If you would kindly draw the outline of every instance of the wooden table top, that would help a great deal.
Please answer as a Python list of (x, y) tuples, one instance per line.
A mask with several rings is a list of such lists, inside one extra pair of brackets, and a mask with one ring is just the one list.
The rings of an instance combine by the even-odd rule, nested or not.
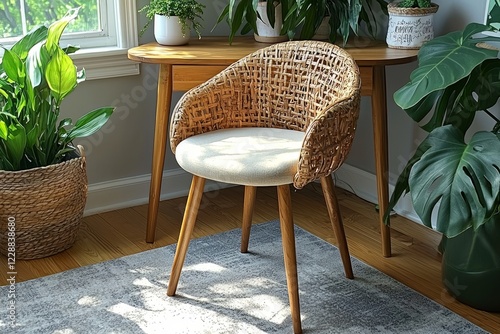
[[(229, 46), (228, 37), (204, 37), (201, 39), (191, 39), (188, 44), (180, 46), (164, 46), (154, 42), (145, 44), (129, 49), (128, 54), (128, 58), (135, 61), (154, 64), (191, 65), (229, 65), (247, 55), (270, 44), (256, 42), (252, 36), (238, 36), (234, 38), (233, 43)], [(358, 66), (378, 66), (402, 64), (411, 62), (417, 59), (418, 50), (410, 50), (389, 48), (385, 42), (362, 39), (358, 38), (347, 44), (345, 48), (357, 62)]]

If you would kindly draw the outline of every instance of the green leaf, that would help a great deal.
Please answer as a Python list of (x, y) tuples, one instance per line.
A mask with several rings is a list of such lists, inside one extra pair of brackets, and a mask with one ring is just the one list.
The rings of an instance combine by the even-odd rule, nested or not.
[(4, 50), (4, 53), (2, 61), (3, 68), (6, 74), (9, 78), (15, 82), (20, 84), (24, 84), (25, 72), (24, 65), (18, 55), (8, 50)]
[[(309, 0), (303, 2), (300, 8), (296, 8), (294, 12), (289, 13), (290, 17), (285, 17), (284, 23), (287, 23), (287, 30), (291, 30), (295, 29), (298, 24), (303, 23), (299, 39), (310, 39), (315, 33), (321, 22), (320, 18), (324, 18), (326, 11), (326, 5), (324, 1), (313, 1)], [(299, 14), (296, 18), (297, 22), (292, 22), (291, 18), (296, 15), (295, 11)]]
[(76, 18), (78, 14), (79, 8), (76, 8), (69, 10), (67, 14), (62, 18), (56, 21), (50, 25), (48, 31), (48, 35), (46, 43), (46, 47), (49, 53), (49, 54), (53, 54), (59, 48), (59, 44), (60, 38), (67, 25)]
[(452, 126), (448, 125), (434, 130), (427, 136), (430, 147), (413, 167), (409, 177), (409, 186), (415, 210), (425, 224), (431, 227), (431, 215), (439, 202), (436, 229), (449, 237), (455, 236), (472, 226), (475, 230), (480, 226), (495, 212), (500, 191), (500, 140), (494, 133), (482, 131), (474, 134), (469, 143), (465, 144), (462, 132)]
[(418, 6), (421, 8), (427, 8), (431, 6), (431, 0), (417, 0)]
[[(326, 1), (325, 4), (326, 12), (323, 14), (329, 16), (329, 24), (330, 28), (329, 41), (334, 44), (339, 34), (342, 38), (343, 45), (346, 45), (350, 32), (350, 25), (351, 21), (357, 23), (359, 11), (356, 14), (356, 19), (352, 19), (352, 13), (350, 11), (354, 9), (360, 0), (356, 0), (352, 2), (348, 0), (342, 0), (338, 1)], [(312, 17), (307, 17), (306, 20), (319, 21), (313, 17)], [(315, 17), (323, 17), (322, 12), (318, 12)], [(316, 30), (320, 22), (316, 22), (318, 24), (314, 26), (314, 30)], [(322, 6), (320, 3), (318, 6)]]
[(248, 2), (252, 0), (242, 0), (236, 7), (236, 9), (234, 13), (234, 15), (233, 16), (231, 11), (229, 14), (229, 19), (230, 25), (232, 28), (230, 34), (230, 40), (231, 42), (233, 38), (240, 27), (243, 21), (243, 18), (245, 14), (245, 12), (250, 12), (245, 10)]
[(86, 80), (86, 72), (84, 68), (80, 69), (82, 70), (77, 71), (77, 82), (78, 84)]
[(26, 145), (26, 132), (23, 126), (19, 123), (14, 123), (9, 126), (7, 138), (5, 142), (10, 159), (9, 160), (17, 171), (18, 167), (19, 168), (21, 160), (23, 156)]
[(220, 14), (216, 21), (216, 22), (213, 28), (212, 27), (212, 32), (215, 29), (216, 25), (223, 21), (228, 15), (230, 8), (232, 5), (230, 1), (230, 4), (226, 5), (223, 10)]
[[(0, 88), (0, 95), (4, 97), (6, 99), (8, 98), (8, 94), (7, 93), (4, 89)], [(3, 83), (0, 82), (2, 85)]]
[(57, 101), (61, 101), (66, 96), (77, 86), (77, 70), (71, 58), (60, 49), (58, 49), (50, 61), (47, 65), (46, 74), (46, 79), (52, 94)]
[(61, 120), (58, 126), (58, 128), (60, 128), (68, 126), (72, 124), (72, 119), (70, 118), (65, 118)]
[(59, 150), (55, 156), (55, 158), (56, 160), (53, 162), (56, 163), (56, 161), (60, 161), (64, 160), (65, 159), (61, 159), (68, 153), (70, 153), (75, 151), (76, 150), (72, 147), (67, 146), (60, 150)]
[(283, 35), (287, 35), (290, 41), (291, 39), (292, 41), (295, 35), (295, 28), (299, 25), (301, 21), (301, 16), (300, 18), (297, 14), (298, 8), (297, 3), (293, 3), (284, 13), (283, 23), (281, 33)]
[(97, 131), (106, 123), (113, 112), (115, 108), (109, 107), (103, 107), (90, 112), (83, 116), (76, 122), (74, 127), (69, 132), (66, 140), (69, 142), (76, 138), (84, 137), (91, 135)]
[(274, 27), (276, 18), (275, 17), (275, 10), (274, 1), (267, 1), (266, 9), (266, 13), (271, 27)]
[(50, 57), (45, 49), (42, 44), (36, 44), (29, 52), (26, 61), (26, 66), (29, 77), (33, 87), (39, 86), (42, 82), (43, 78), (43, 74), (50, 59)]
[(478, 73), (474, 73), (471, 77), (473, 80), (467, 88), (468, 92), (468, 98), (478, 110), (484, 110), (493, 107), (497, 102), (500, 97), (500, 59), (486, 60), (478, 69)]
[[(246, 34), (248, 32), (252, 31), (256, 32), (257, 30), (257, 24), (256, 26), (257, 19), (257, 15), (256, 11), (251, 10), (247, 10), (244, 14), (245, 20), (246, 20), (246, 24), (244, 26), (241, 31), (242, 34)], [(244, 32), (244, 30), (247, 26), (249, 29), (249, 30)]]
[(4, 121), (0, 120), (0, 138), (7, 140), (8, 133), (8, 129), (6, 123)]
[(69, 45), (67, 46), (63, 48), (62, 48), (65, 53), (68, 54), (72, 54), (81, 49), (79, 48), (81, 47)]
[(12, 46), (11, 51), (17, 54), (20, 59), (24, 61), (28, 55), (29, 50), (40, 42), (44, 41), (47, 36), (48, 28), (44, 26), (39, 26), (24, 36), (17, 42)]
[[(406, 110), (407, 114), (418, 123), (428, 117), (427, 123), (421, 125), (421, 128), (428, 132), (436, 128), (445, 124), (451, 124), (458, 128), (465, 133), (472, 123), (477, 111), (486, 109), (494, 106), (500, 97), (500, 60), (495, 58), (486, 60), (474, 69), (469, 76), (447, 87), (443, 90), (434, 91), (426, 96), (414, 106)], [(429, 118), (429, 114), (433, 115)]]
[(361, 10), (363, 8), (361, 0), (351, 0), (349, 3), (349, 23), (354, 33), (357, 34), (358, 32), (358, 24)]
[(39, 131), (39, 127), (34, 127), (29, 130), (27, 129), (26, 140), (26, 148), (31, 148), (36, 145), (38, 139)]
[(447, 87), (457, 82), (467, 76), (480, 64), (485, 60), (497, 58), (498, 51), (478, 46), (478, 43), (496, 41), (500, 41), (500, 37), (488, 36), (480, 38), (473, 38), (474, 35), (492, 29), (482, 24), (472, 23), (467, 26), (463, 32), (459, 31), (437, 37), (432, 40), (425, 43), (420, 49), (418, 54), (419, 66), (411, 73), (410, 82), (395, 92), (394, 97), (395, 102), (402, 108), (406, 110), (416, 105), (429, 94)]

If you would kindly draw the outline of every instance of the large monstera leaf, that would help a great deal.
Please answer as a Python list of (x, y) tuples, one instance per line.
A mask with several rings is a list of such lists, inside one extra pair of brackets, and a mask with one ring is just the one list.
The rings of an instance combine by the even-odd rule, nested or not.
[(476, 111), (488, 108), (495, 104), (500, 96), (500, 61), (498, 57), (498, 51), (484, 43), (500, 41), (498, 37), (492, 36), (476, 37), (478, 33), (490, 30), (488, 26), (472, 23), (462, 31), (453, 32), (436, 38), (424, 44), (418, 53), (419, 67), (412, 72), (409, 82), (394, 94), (394, 100), (414, 120), (419, 123), (425, 120), (426, 124), (419, 124), (427, 133), (442, 125), (452, 124), (465, 133), (473, 121)]
[(493, 59), (498, 57), (498, 50), (482, 46), (480, 43), (496, 42), (500, 41), (500, 38), (492, 36), (486, 36), (478, 38), (472, 38), (477, 34), (491, 29), (490, 27), (476, 23), (471, 23), (462, 31), (453, 32), (442, 36), (437, 37), (425, 43), (418, 52), (418, 68), (413, 71), (410, 77), (410, 82), (397, 91), (394, 95), (395, 102), (403, 109), (408, 109), (414, 106), (428, 95), (436, 91), (444, 89), (449, 86), (468, 76), (477, 66), (487, 59)]
[(409, 177), (409, 186), (415, 210), (426, 226), (431, 226), (431, 215), (439, 202), (436, 229), (449, 237), (455, 236), (472, 226), (475, 230), (497, 211), (500, 183), (500, 138), (492, 132), (481, 131), (474, 134), (467, 145), (464, 141), (464, 137), (461, 131), (452, 126), (445, 126), (430, 132), (426, 142), (430, 146), (411, 170)]

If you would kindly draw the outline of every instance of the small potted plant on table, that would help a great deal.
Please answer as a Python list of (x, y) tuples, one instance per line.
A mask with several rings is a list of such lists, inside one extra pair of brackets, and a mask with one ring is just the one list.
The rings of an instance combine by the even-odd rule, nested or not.
[(389, 47), (393, 48), (408, 49), (419, 49), (423, 43), (430, 40), (434, 37), (433, 20), (433, 16), (437, 11), (439, 6), (433, 3), (429, 0), (403, 0), (388, 5), (389, 21), (386, 40)]
[(148, 21), (141, 31), (141, 36), (153, 21), (154, 23), (154, 35), (157, 42), (163, 45), (182, 45), (188, 43), (190, 36), (190, 28), (191, 26), (199, 38), (201, 38), (201, 34), (200, 30), (202, 26), (199, 20), (202, 20), (204, 5), (195, 0), (151, 0), (151, 2), (140, 9), (139, 12), (145, 11)]

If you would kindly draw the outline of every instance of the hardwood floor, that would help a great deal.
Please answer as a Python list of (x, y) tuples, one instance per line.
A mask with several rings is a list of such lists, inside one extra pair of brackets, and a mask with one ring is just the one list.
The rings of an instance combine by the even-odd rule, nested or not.
[[(372, 266), (475, 323), (491, 333), (500, 333), (500, 313), (490, 313), (477, 310), (460, 303), (451, 298), (441, 284), (440, 273), (441, 258), (436, 249), (441, 236), (435, 231), (400, 217), (395, 217), (391, 220), (392, 246), (393, 256), (389, 258), (382, 257), (377, 213), (374, 205), (360, 199), (354, 195), (338, 188), (337, 192), (351, 255)], [(15, 281), (19, 282), (136, 253), (176, 242), (179, 231), (186, 197), (160, 202), (155, 244), (149, 244), (144, 241), (147, 211), (147, 204), (85, 217), (76, 243), (68, 250), (53, 256), (41, 259), (28, 261), (16, 260), (17, 276)], [(202, 200), (194, 237), (199, 237), (240, 227), (242, 211), (243, 187), (234, 187), (205, 193)], [(301, 227), (331, 243), (336, 244), (319, 184), (311, 184), (301, 190), (292, 192), (294, 222)], [(253, 223), (267, 222), (278, 217), (276, 188), (258, 188)], [(6, 269), (0, 273), (1, 285), (6, 285)], [(6, 264), (6, 257), (1, 260)]]

